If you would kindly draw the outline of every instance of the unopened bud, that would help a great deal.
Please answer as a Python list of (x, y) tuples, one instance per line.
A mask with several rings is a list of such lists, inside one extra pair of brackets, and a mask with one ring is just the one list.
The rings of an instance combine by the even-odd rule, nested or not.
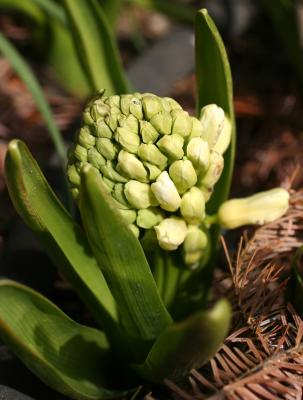
[(289, 194), (284, 188), (276, 188), (267, 191), (261, 192), (246, 198), (238, 199), (232, 199), (225, 202), (220, 206), (218, 213), (218, 222), (224, 227), (230, 229), (236, 228), (244, 225), (253, 224), (260, 225), (271, 222), (281, 217), (287, 210), (289, 206)]
[(203, 194), (198, 188), (192, 187), (189, 191), (184, 194), (182, 198), (180, 208), (181, 214), (188, 223), (193, 224), (200, 224), (205, 217), (205, 202)]
[(224, 124), (224, 112), (222, 108), (214, 104), (210, 104), (202, 108), (200, 116), (200, 121), (202, 125), (203, 134), (203, 138), (208, 142), (210, 149), (215, 145), (223, 128)]
[(166, 250), (172, 251), (177, 249), (183, 242), (185, 238), (187, 232), (187, 228), (186, 224), (183, 219), (174, 217), (164, 219), (159, 225), (154, 228), (156, 232), (157, 237), (160, 247)]
[(197, 180), (197, 175), (191, 161), (187, 160), (179, 160), (174, 162), (173, 162), (169, 168), (169, 174), (175, 185), (179, 193), (182, 194), (194, 185), (196, 184)]
[(168, 211), (175, 211), (179, 208), (181, 201), (180, 196), (173, 182), (168, 175), (167, 171), (164, 171), (158, 176), (157, 181), (151, 184), (151, 189), (157, 199), (159, 203), (161, 208)]
[(148, 184), (139, 182), (135, 180), (131, 180), (125, 184), (124, 192), (127, 199), (131, 206), (137, 209), (143, 209), (158, 204), (153, 194), (149, 185)]

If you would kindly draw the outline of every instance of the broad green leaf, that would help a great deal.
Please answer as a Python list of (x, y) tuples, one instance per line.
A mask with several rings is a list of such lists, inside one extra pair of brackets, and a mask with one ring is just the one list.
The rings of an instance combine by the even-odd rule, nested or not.
[(195, 26), (196, 66), (197, 92), (197, 113), (198, 117), (202, 107), (213, 102), (221, 107), (230, 119), (232, 126), (232, 137), (230, 146), (224, 155), (225, 166), (221, 177), (207, 206), (207, 211), (211, 214), (216, 212), (221, 203), (227, 199), (229, 192), (233, 170), (234, 162), (236, 133), (233, 103), (233, 93), (231, 72), (225, 48), (219, 33), (213, 21), (204, 8), (197, 13)]
[(134, 340), (147, 342), (156, 338), (172, 321), (166, 309), (163, 304), (142, 248), (139, 242), (124, 222), (109, 195), (96, 169), (87, 164), (82, 170), (81, 175), (80, 198), (80, 210), (84, 226), (92, 248), (101, 269), (116, 301), (121, 318), (121, 322), (125, 328), (130, 338)]
[(66, 153), (64, 143), (61, 135), (44, 94), (37, 80), (27, 64), (11, 43), (0, 32), (0, 51), (8, 60), (29, 90), (34, 99), (41, 114), (45, 122), (54, 144), (57, 153), (61, 161), (62, 165), (66, 165)]
[(261, 3), (268, 15), (273, 25), (275, 31), (287, 57), (299, 79), (302, 87), (303, 87), (303, 65), (302, 48), (300, 36), (300, 28), (299, 24), (300, 20), (298, 14), (300, 5), (297, 0), (260, 0)]
[(111, 355), (106, 337), (101, 331), (81, 325), (73, 321), (56, 306), (43, 296), (27, 287), (11, 281), (3, 280), (0, 283), (0, 336), (32, 372), (48, 385), (60, 392), (74, 399), (90, 400), (110, 399), (115, 398), (126, 393), (118, 390), (112, 390), (110, 385)]
[(96, 0), (63, 0), (63, 2), (74, 39), (74, 41), (77, 45), (79, 60), (93, 91), (98, 90), (102, 88), (106, 89), (108, 95), (127, 93), (129, 89), (126, 77), (123, 70), (116, 43), (113, 35), (108, 25), (101, 6)]
[(105, 330), (111, 331), (117, 319), (115, 304), (104, 278), (92, 254), (86, 238), (83, 232), (63, 207), (49, 186), (37, 164), (31, 155), (25, 144), (18, 140), (13, 140), (9, 145), (5, 163), (5, 173), (10, 196), (17, 211), (24, 221), (37, 235), (44, 244), (46, 250), (58, 268), (71, 282), (96, 319)]
[(52, 19), (57, 22), (61, 23), (63, 25), (67, 25), (66, 17), (63, 8), (53, 0), (30, 0), (35, 4), (42, 10)]
[(34, 21), (39, 24), (44, 22), (44, 16), (40, 9), (34, 3), (30, 1), (18, 0), (0, 0), (0, 10), (7, 10), (21, 13), (26, 15)]
[(168, 327), (158, 338), (151, 349), (143, 365), (133, 367), (137, 372), (147, 379), (159, 383), (163, 382), (164, 378), (169, 378), (175, 381), (182, 379), (194, 368), (198, 368), (205, 364), (216, 352), (222, 343), (228, 331), (231, 315), (231, 309), (229, 303), (223, 299), (216, 303), (216, 305), (210, 310), (200, 312), (189, 317), (185, 320), (174, 324)]
[(115, 27), (124, 2), (124, 0), (99, 0), (99, 3), (102, 7), (106, 18), (110, 27), (113, 28)]
[(191, 6), (183, 4), (180, 2), (176, 2), (176, 0), (129, 0), (130, 2), (145, 8), (158, 11), (172, 18), (182, 22), (192, 24), (194, 20), (195, 16), (195, 9)]

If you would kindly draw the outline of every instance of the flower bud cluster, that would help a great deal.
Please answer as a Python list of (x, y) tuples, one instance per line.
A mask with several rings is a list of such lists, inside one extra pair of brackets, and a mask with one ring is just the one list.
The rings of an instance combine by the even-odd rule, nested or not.
[(171, 251), (182, 245), (185, 262), (190, 265), (197, 263), (207, 245), (207, 238), (201, 228), (205, 217), (205, 203), (209, 200), (214, 186), (221, 174), (224, 164), (222, 155), (228, 146), (230, 139), (230, 125), (222, 109), (215, 105), (208, 105), (201, 110), (201, 120), (191, 116), (174, 100), (168, 97), (162, 98), (148, 93), (142, 94), (138, 93), (106, 97), (101, 90), (89, 103), (83, 112), (83, 124), (70, 151), (67, 172), (73, 195), (77, 199), (80, 182), (80, 171), (83, 165), (89, 163), (98, 170), (118, 209), (134, 234), (141, 240), (149, 230), (154, 232), (161, 248)]

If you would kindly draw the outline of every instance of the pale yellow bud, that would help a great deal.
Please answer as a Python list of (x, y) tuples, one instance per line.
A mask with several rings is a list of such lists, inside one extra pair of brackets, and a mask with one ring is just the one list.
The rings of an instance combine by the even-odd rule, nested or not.
[(154, 228), (156, 232), (157, 237), (160, 247), (164, 249), (169, 251), (176, 250), (183, 242), (187, 233), (187, 228), (186, 224), (183, 219), (175, 217), (165, 219), (158, 225)]
[(267, 191), (261, 192), (246, 198), (238, 199), (232, 199), (225, 202), (220, 206), (218, 213), (218, 222), (224, 227), (230, 229), (236, 228), (244, 225), (253, 224), (260, 225), (271, 222), (281, 217), (287, 210), (289, 206), (289, 194), (284, 188), (276, 188)]

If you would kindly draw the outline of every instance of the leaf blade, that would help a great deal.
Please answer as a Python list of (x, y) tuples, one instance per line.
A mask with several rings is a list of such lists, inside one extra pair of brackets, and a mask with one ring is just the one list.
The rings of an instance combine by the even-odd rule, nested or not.
[(21, 56), (10, 42), (0, 32), (0, 51), (8, 60), (29, 90), (34, 99), (47, 127), (62, 165), (65, 166), (66, 162), (66, 153), (64, 143), (60, 132), (58, 128), (47, 101), (39, 84), (31, 70)]
[(82, 399), (105, 399), (114, 398), (126, 392), (104, 389), (106, 384), (101, 377), (100, 369), (103, 369), (103, 374), (109, 367), (110, 354), (106, 337), (100, 331), (76, 323), (65, 315), (62, 311), (47, 299), (29, 288), (11, 281), (1, 280), (0, 285), (0, 336), (12, 349), (31, 371), (47, 384), (56, 390), (73, 398)]
[(64, 0), (63, 3), (75, 42), (77, 46), (79, 61), (81, 64), (93, 91), (99, 90), (102, 88), (106, 89), (108, 95), (127, 93), (129, 89), (127, 80), (123, 70), (117, 47), (101, 7), (95, 0), (79, 0), (76, 2), (72, 0)]
[(143, 364), (139, 366), (135, 366), (134, 369), (146, 378), (155, 382), (160, 383), (166, 378), (178, 381), (183, 378), (189, 373), (191, 369), (200, 367), (208, 361), (216, 352), (223, 341), (228, 331), (231, 313), (229, 303), (225, 300), (221, 300), (210, 311), (203, 311), (191, 316), (185, 320), (174, 324), (168, 327), (157, 339)]
[(71, 282), (98, 322), (110, 327), (115, 326), (117, 318), (114, 301), (103, 276), (92, 254), (83, 232), (63, 207), (49, 186), (37, 164), (31, 155), (25, 144), (18, 140), (13, 140), (9, 145), (5, 163), (5, 172), (8, 189), (15, 208), (24, 221), (38, 236), (45, 246), (58, 268)]
[(81, 171), (80, 202), (80, 211), (85, 229), (91, 245), (100, 267), (116, 300), (118, 308), (123, 316), (122, 322), (130, 337), (145, 341), (151, 341), (172, 321), (161, 299), (151, 272), (143, 251), (138, 241), (121, 219), (106, 190), (102, 185), (101, 179), (97, 171), (92, 167), (86, 165)]

